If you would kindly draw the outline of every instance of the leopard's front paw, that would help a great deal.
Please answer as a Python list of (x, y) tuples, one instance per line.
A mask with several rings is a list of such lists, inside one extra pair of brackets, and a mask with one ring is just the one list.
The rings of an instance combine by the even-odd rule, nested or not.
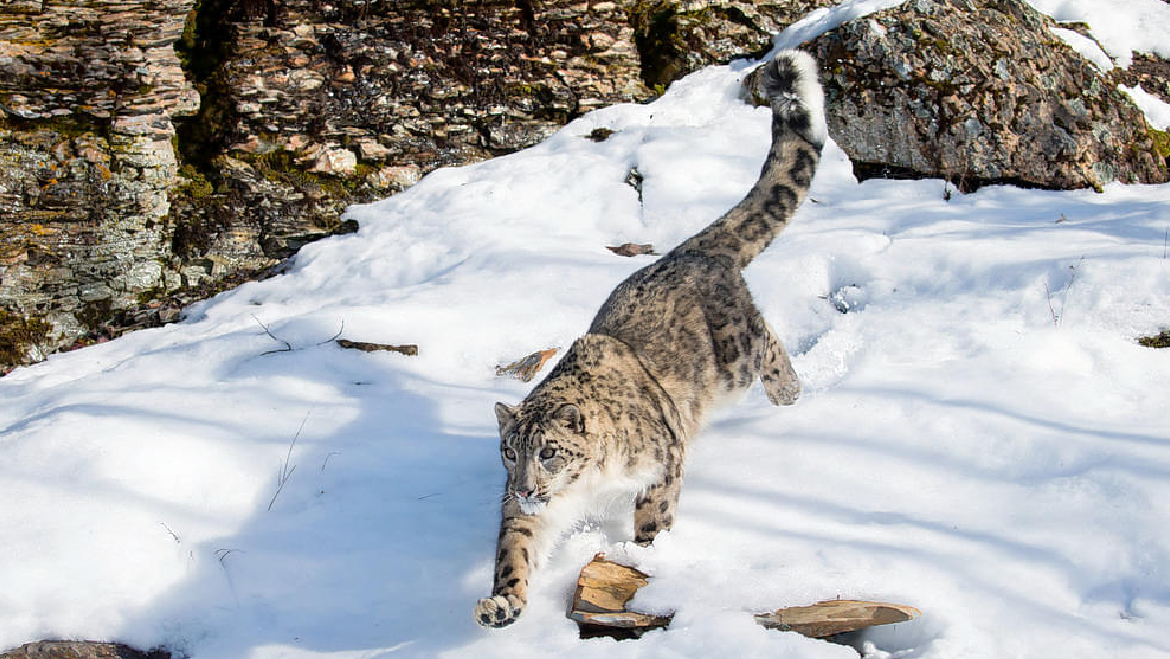
[(507, 595), (497, 595), (479, 600), (474, 611), (474, 617), (481, 626), (498, 628), (512, 624), (522, 613), (525, 604), (517, 595), (509, 594)]

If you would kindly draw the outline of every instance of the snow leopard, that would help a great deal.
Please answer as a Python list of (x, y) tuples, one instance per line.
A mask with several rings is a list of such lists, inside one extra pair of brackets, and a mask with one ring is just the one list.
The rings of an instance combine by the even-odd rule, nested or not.
[(771, 147), (757, 181), (741, 202), (713, 223), (619, 284), (598, 311), (585, 335), (576, 340), (550, 372), (519, 405), (495, 404), (501, 457), (507, 473), (495, 559), (493, 590), (473, 608), (475, 621), (486, 627), (504, 627), (516, 621), (526, 606), (529, 580), (534, 568), (562, 532), (586, 511), (601, 492), (624, 491), (634, 504), (633, 541), (646, 546), (674, 523), (688, 444), (714, 406), (747, 389), (759, 378), (772, 405), (793, 405), (801, 390), (798, 377), (784, 348), (755, 305), (741, 272), (785, 228), (809, 190), (826, 138), (823, 95), (813, 58), (800, 51), (782, 51), (766, 64), (757, 87), (764, 91), (771, 108)]

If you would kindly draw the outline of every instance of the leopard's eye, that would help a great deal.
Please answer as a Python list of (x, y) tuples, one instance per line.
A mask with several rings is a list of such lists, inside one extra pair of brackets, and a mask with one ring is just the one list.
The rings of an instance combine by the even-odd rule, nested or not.
[(555, 450), (550, 447), (545, 447), (539, 452), (539, 457), (543, 460), (547, 460), (552, 458), (555, 454)]
[(506, 459), (513, 461), (515, 460), (517, 456), (515, 451), (509, 447), (505, 447), (503, 452)]

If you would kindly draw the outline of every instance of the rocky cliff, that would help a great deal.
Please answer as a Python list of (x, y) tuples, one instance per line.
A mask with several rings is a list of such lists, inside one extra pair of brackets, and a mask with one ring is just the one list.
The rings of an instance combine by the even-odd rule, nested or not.
[[(649, 100), (680, 76), (706, 64), (765, 53), (775, 33), (831, 0), (12, 0), (0, 7), (0, 366), (37, 359), (56, 349), (171, 320), (181, 305), (267, 271), (309, 241), (355, 228), (339, 221), (345, 206), (399, 192), (436, 167), (467, 163), (525, 148), (591, 108)], [(854, 160), (860, 175), (945, 176), (971, 185), (1008, 180), (1047, 187), (1097, 186), (1112, 180), (1166, 180), (1166, 136), (1150, 130), (1109, 75), (1138, 77), (1149, 92), (1167, 91), (1160, 60), (1139, 58), (1128, 71), (1103, 74), (1051, 35), (1052, 22), (1018, 0), (912, 0), (898, 7), (842, 26), (805, 46), (822, 60), (833, 135)]]
[(263, 272), (309, 241), (353, 228), (338, 219), (346, 205), (399, 192), (436, 167), (471, 162), (530, 146), (579, 114), (611, 103), (649, 100), (672, 80), (702, 65), (766, 51), (775, 32), (822, 2), (519, 0), (20, 0), (0, 6), (0, 231), (0, 364), (31, 360), (77, 339), (92, 340), (171, 319), (179, 305)]
[(107, 320), (115, 308), (125, 308), (154, 288), (179, 285), (174, 276), (168, 280), (170, 193), (179, 168), (173, 144), (175, 133), (173, 118), (198, 111), (199, 98), (180, 66), (174, 47), (194, 0), (155, 0), (149, 12), (141, 0), (60, 3), (20, 0), (0, 6), (0, 272), (0, 365), (40, 356), (88, 327)]

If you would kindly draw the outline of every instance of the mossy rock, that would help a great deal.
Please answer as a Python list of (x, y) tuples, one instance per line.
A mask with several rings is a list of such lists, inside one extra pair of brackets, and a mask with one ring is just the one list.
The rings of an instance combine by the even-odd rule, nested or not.
[(1155, 336), (1140, 337), (1137, 339), (1138, 343), (1146, 347), (1158, 349), (1165, 348), (1170, 348), (1170, 330), (1164, 330)]
[(25, 315), (5, 309), (0, 309), (0, 373), (4, 373), (12, 367), (30, 363), (38, 358), (34, 352), (40, 352), (39, 358), (45, 357), (46, 347), (53, 343), (53, 326), (42, 317)]
[(1157, 130), (1149, 127), (1148, 132), (1153, 143), (1155, 152), (1160, 156), (1170, 161), (1170, 132)]

